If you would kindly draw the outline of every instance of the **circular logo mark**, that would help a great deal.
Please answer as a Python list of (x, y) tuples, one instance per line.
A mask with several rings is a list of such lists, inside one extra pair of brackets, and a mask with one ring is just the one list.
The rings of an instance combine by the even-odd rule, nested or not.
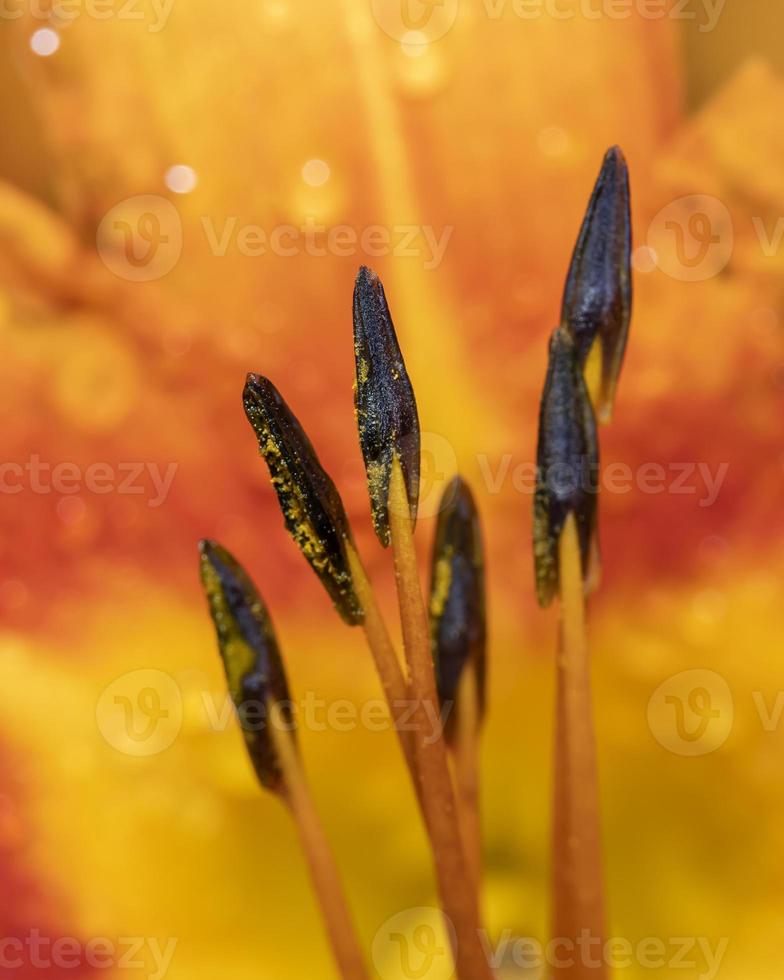
[(436, 516), (440, 512), (444, 490), (458, 469), (457, 457), (453, 447), (449, 441), (439, 434), (431, 432), (421, 432), (421, 454), (418, 514), (424, 518)]
[(138, 282), (157, 280), (169, 273), (177, 263), (182, 251), (182, 224), (178, 211), (170, 201), (160, 195), (139, 195), (120, 202), (105, 215), (98, 227), (96, 238), (98, 253), (109, 270), (121, 279)]
[(379, 976), (384, 980), (449, 980), (454, 974), (452, 951), (455, 940), (455, 934), (451, 923), (438, 908), (419, 907), (405, 910), (389, 918), (376, 933), (372, 946), (373, 963)]
[(422, 45), (438, 40), (448, 33), (456, 21), (458, 10), (459, 0), (372, 0), (372, 8), (375, 19), (383, 31), (394, 40), (413, 44), (415, 39)]
[[(453, 447), (444, 437), (436, 433), (422, 431), (420, 435), (420, 474), (417, 513), (420, 518), (435, 517), (441, 510), (444, 490), (457, 470), (457, 458)], [(390, 509), (394, 509), (395, 504), (390, 501)], [(407, 502), (404, 510), (407, 514)], [(405, 452), (403, 443), (403, 455)]]
[(680, 198), (663, 208), (652, 221), (648, 231), (647, 245), (657, 266), (670, 277), (687, 282), (705, 281), (719, 274), (730, 261), (734, 244), (734, 227), (729, 210), (719, 199), (708, 195), (693, 195)]
[(681, 756), (701, 756), (716, 751), (725, 743), (733, 727), (734, 707), (729, 685), (720, 674), (705, 669), (693, 669), (676, 674), (662, 683), (650, 698), (647, 711), (648, 723), (654, 738), (667, 750)]
[(99, 730), (108, 744), (123, 754), (134, 756), (151, 756), (162, 752), (172, 745), (181, 729), (183, 712), (181, 691), (173, 678), (164, 672), (153, 669), (139, 669), (123, 675), (107, 686), (100, 696), (96, 709), (96, 719)]

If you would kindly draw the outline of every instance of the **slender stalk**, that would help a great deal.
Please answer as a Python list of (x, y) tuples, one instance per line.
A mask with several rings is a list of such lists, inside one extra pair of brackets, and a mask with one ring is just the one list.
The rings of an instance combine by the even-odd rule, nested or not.
[(482, 844), (479, 789), (480, 750), (479, 719), (477, 709), (477, 681), (475, 664), (469, 660), (464, 668), (458, 690), (458, 712), (454, 755), (456, 792), (465, 852), (479, 900), (482, 876)]
[(422, 790), (422, 802), (433, 848), (436, 872), (441, 902), (454, 927), (457, 939), (455, 954), (458, 976), (463, 980), (492, 980), (492, 975), (479, 938), (479, 910), (463, 847), (443, 736), (436, 728), (440, 714), (430, 642), (429, 625), (421, 590), (404, 478), (399, 461), (395, 457), (392, 468), (389, 501), (389, 518), (404, 644), (414, 706), (414, 749)]
[[(597, 766), (590, 683), (590, 668), (586, 634), (583, 573), (575, 517), (570, 513), (559, 540), (561, 618), (559, 650), (557, 660), (557, 695), (555, 789), (553, 829), (553, 938), (575, 941), (587, 932), (596, 951), (603, 947), (605, 928), (603, 872)], [(570, 980), (604, 980), (608, 973), (599, 953), (577, 954), (572, 966), (561, 970)]]
[(410, 692), (396, 652), (379, 609), (372, 586), (357, 552), (352, 544), (347, 543), (347, 554), (355, 591), (364, 612), (363, 628), (402, 748), (418, 797), (420, 792), (415, 759), (412, 733), (397, 722), (410, 701)]
[(284, 776), (283, 800), (288, 806), (296, 824), (335, 958), (343, 980), (370, 980), (334, 859), (311, 795), (296, 744), (278, 704), (270, 701), (268, 705), (270, 729)]

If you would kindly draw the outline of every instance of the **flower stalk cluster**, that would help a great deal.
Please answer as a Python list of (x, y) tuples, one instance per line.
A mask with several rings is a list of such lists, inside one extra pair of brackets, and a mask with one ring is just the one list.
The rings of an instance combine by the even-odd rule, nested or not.
[[(407, 706), (412, 726), (395, 725), (431, 847), (438, 898), (455, 931), (454, 959), (458, 980), (493, 980), (480, 937), (482, 854), (479, 796), (481, 729), (486, 710), (487, 628), (484, 545), (478, 506), (466, 481), (458, 475), (444, 489), (431, 553), (429, 597), (423, 597), (414, 537), (419, 499), (420, 427), (413, 387), (407, 372), (382, 283), (375, 273), (363, 266), (356, 277), (353, 300), (356, 423), (365, 466), (372, 523), (380, 545), (391, 550), (404, 649), (396, 650), (358, 550), (341, 497), (304, 429), (275, 385), (261, 374), (248, 374), (242, 404), (267, 467), (288, 531), (346, 624), (362, 627), (394, 721)], [(631, 308), (629, 194), (626, 167), (619, 149), (607, 154), (580, 233), (566, 285), (561, 323), (552, 335), (539, 423), (538, 480), (534, 506), (534, 551), (537, 597), (543, 607), (559, 596), (562, 616), (558, 662), (553, 924), (556, 936), (577, 936), (583, 927), (602, 931), (604, 914), (596, 773), (583, 598), (598, 557), (596, 484), (599, 465), (596, 417), (609, 418), (625, 347)], [(341, 976), (358, 980), (369, 975), (328, 843), (311, 798), (296, 738), (283, 660), (268, 610), (246, 571), (219, 543), (205, 540), (201, 545), (201, 575), (231, 693), (254, 770), (262, 786), (288, 804), (298, 828)], [(246, 725), (246, 707), (252, 701), (267, 706), (267, 726)], [(432, 718), (443, 715), (442, 735), (433, 739)]]
[[(599, 578), (598, 511), (599, 450), (596, 424), (610, 419), (625, 350), (631, 314), (631, 227), (628, 170), (619, 147), (607, 152), (578, 238), (566, 282), (561, 321), (550, 340), (548, 369), (540, 408), (536, 485), (533, 520), (535, 577), (539, 604), (544, 607), (560, 597), (560, 625), (556, 672), (556, 723), (552, 836), (553, 863), (552, 934), (556, 937), (574, 941), (585, 931), (602, 938), (606, 931), (598, 776), (586, 625), (586, 597)], [(604, 980), (606, 968), (575, 964), (566, 972), (570, 980)]]

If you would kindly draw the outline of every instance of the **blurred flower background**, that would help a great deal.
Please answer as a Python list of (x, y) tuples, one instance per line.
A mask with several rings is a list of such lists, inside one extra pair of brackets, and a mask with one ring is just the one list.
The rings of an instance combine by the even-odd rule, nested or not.
[[(296, 696), (360, 706), (381, 696), (361, 634), (343, 625), (288, 536), (239, 400), (246, 371), (270, 375), (299, 415), (344, 496), (361, 550), (392, 614), (390, 567), (372, 532), (352, 406), (351, 292), (357, 265), (370, 264), (383, 277), (426, 431), (420, 548), (427, 557), (439, 490), (458, 468), (474, 487), (485, 524), (491, 596), (489, 710), (483, 751), (487, 878), (484, 904), (490, 937), (547, 936), (554, 614), (536, 610), (530, 540), (537, 406), (569, 257), (604, 149), (620, 143), (631, 167), (635, 232), (635, 312), (614, 423), (603, 435), (603, 587), (593, 601), (591, 629), (612, 935), (631, 941), (691, 937), (727, 951), (714, 975), (695, 944), (683, 977), (780, 978), (784, 866), (782, 516), (784, 384), (784, 93), (781, 9), (762, 0), (544, 0), (537, 2), (306, 0), (5, 1), (0, 16), (0, 400), (4, 446), (0, 463), (0, 951), (11, 976), (123, 976), (122, 941), (138, 936), (137, 974), (174, 980), (332, 977), (332, 966), (292, 827), (276, 800), (261, 796), (226, 704), (221, 670), (197, 574), (197, 538), (218, 537), (251, 571), (272, 609)], [(303, 731), (305, 760), (367, 947), (390, 915), (435, 902), (427, 849), (393, 735), (332, 717)], [(678, 964), (653, 957), (620, 972), (631, 977), (668, 975)], [(50, 941), (38, 965), (9, 939)], [(407, 976), (377, 954), (381, 980)], [(55, 939), (71, 939), (68, 963), (50, 953)], [(114, 943), (115, 954), (87, 955), (99, 937)], [(508, 959), (501, 976), (530, 976)]]

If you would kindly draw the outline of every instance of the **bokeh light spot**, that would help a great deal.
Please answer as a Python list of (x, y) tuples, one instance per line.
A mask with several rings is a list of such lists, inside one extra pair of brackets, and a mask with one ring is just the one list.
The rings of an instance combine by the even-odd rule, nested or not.
[(178, 164), (169, 168), (166, 173), (164, 178), (166, 186), (173, 192), (179, 194), (186, 194), (192, 192), (196, 187), (198, 183), (198, 177), (194, 169), (188, 165)]
[[(438, 46), (425, 43), (419, 43), (415, 45), (407, 45), (401, 42), (402, 55), (397, 66), (397, 72), (402, 90), (409, 96), (419, 98), (432, 96), (444, 86), (448, 75), (448, 67), (441, 50)], [(411, 32), (412, 35), (420, 32)]]
[(331, 169), (327, 163), (320, 159), (311, 159), (305, 163), (302, 169), (302, 177), (306, 184), (312, 187), (319, 187), (324, 185), (330, 179), (331, 173)]
[(30, 49), (37, 55), (43, 57), (48, 57), (57, 52), (60, 46), (60, 35), (53, 28), (40, 28), (33, 33), (30, 39)]
[(264, 3), (261, 8), (261, 13), (262, 17), (266, 22), (274, 24), (280, 24), (289, 19), (290, 11), (289, 4), (280, 0), (269, 0), (269, 2)]
[(650, 273), (657, 267), (657, 254), (655, 250), (648, 246), (644, 245), (637, 248), (633, 251), (631, 260), (633, 268), (640, 273)]

